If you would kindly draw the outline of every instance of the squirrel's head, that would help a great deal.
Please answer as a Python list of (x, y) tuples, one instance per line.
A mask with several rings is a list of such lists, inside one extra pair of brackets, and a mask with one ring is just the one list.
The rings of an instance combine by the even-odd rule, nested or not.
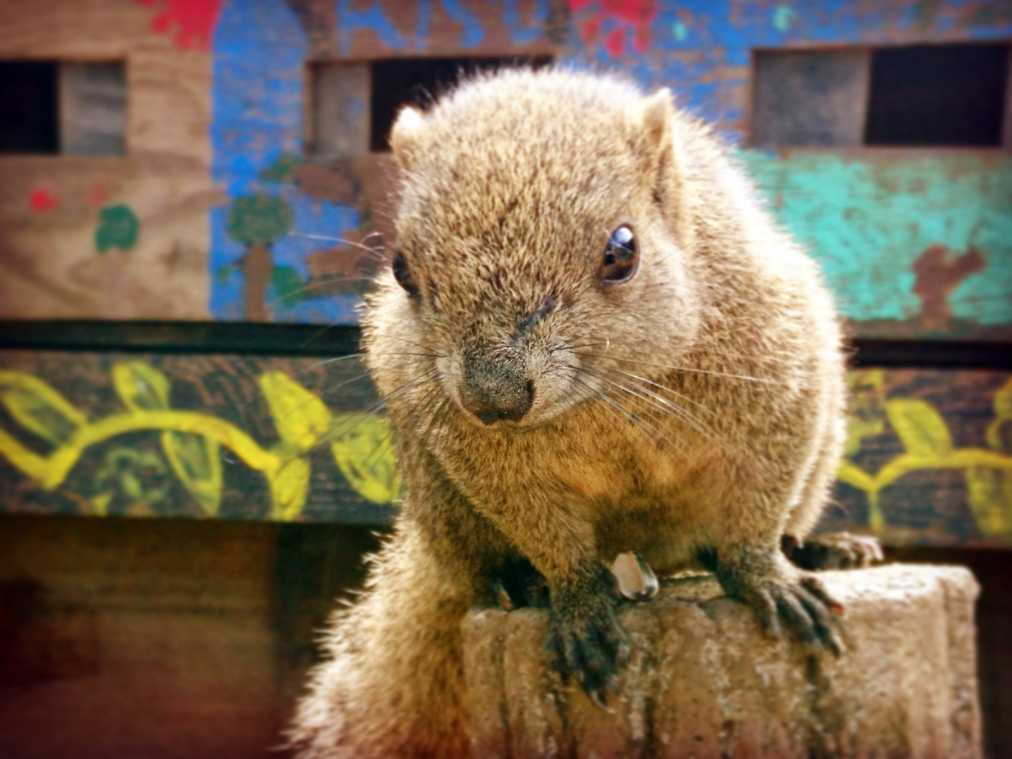
[(643, 378), (659, 375), (691, 342), (699, 321), (699, 307), (690, 267), (691, 232), (684, 199), (677, 116), (667, 89), (647, 96), (620, 80), (570, 72), (513, 70), (467, 82), (424, 113), (404, 107), (393, 128), (390, 142), (404, 178), (396, 224), (397, 244), (384, 288), (397, 290), (402, 318), (412, 320), (410, 331), (433, 356), (444, 392), (477, 424), (509, 427), (537, 425), (589, 398), (622, 396), (623, 372)]

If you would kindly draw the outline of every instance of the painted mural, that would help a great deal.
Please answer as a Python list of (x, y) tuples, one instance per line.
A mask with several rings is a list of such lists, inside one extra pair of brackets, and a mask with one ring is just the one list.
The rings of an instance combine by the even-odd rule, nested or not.
[[(312, 474), (311, 454), (325, 449), (332, 457), (330, 477), (340, 476), (361, 502), (368, 504), (390, 504), (396, 499), (400, 483), (386, 419), (370, 411), (331, 412), (321, 399), (283, 371), (264, 371), (253, 379), (277, 436), (272, 444), (261, 443), (231, 420), (202, 411), (171, 407), (172, 383), (165, 373), (143, 360), (127, 360), (112, 364), (110, 381), (121, 408), (99, 417), (73, 404), (48, 382), (28, 372), (0, 369), (0, 402), (14, 430), (0, 429), (0, 456), (43, 491), (56, 491), (65, 485), (70, 473), (87, 457), (98, 457), (79, 501), (83, 513), (102, 516), (133, 511), (162, 515), (220, 516), (224, 488), (223, 461), (228, 459), (263, 478), (257, 490), (269, 493), (269, 507), (261, 518), (288, 521), (303, 518)], [(125, 444), (132, 433), (143, 433), (159, 442), (156, 447)], [(173, 499), (170, 479), (186, 497)], [(114, 500), (120, 508), (109, 511)]]
[[(391, 518), (400, 486), (389, 429), (356, 357), (323, 360), (173, 357), (84, 356), (71, 371), (60, 354), (25, 355), (14, 367), (0, 369), (0, 486), (13, 495), (3, 501), (5, 509), (85, 514), (386, 523)], [(827, 510), (824, 529), (869, 529), (894, 544), (1012, 544), (1012, 380), (1007, 373), (865, 369), (849, 373), (851, 401), (845, 455), (839, 470), (835, 506)]]
[[(0, 311), (9, 318), (209, 319), (312, 323), (354, 323), (364, 278), (377, 263), (363, 260), (361, 245), (379, 252), (386, 245), (394, 183), (388, 154), (370, 148), (368, 66), (374, 59), (461, 58), (548, 56), (565, 65), (622, 71), (647, 88), (670, 86), (682, 107), (715, 124), (755, 177), (772, 210), (819, 258), (843, 310), (861, 336), (1010, 339), (1012, 326), (1012, 160), (1007, 151), (757, 151), (748, 145), (753, 51), (960, 41), (1007, 41), (1012, 35), (1012, 4), (991, 2), (732, 0), (416, 0), (122, 0), (123, 26), (113, 28), (90, 10), (79, 10), (91, 45), (122, 47), (129, 71), (127, 98), (136, 104), (125, 124), (127, 155), (97, 162), (16, 159), (0, 215), (10, 214), (12, 256), (0, 256)], [(343, 147), (333, 153), (316, 151), (312, 71), (320, 63), (345, 64), (360, 71), (338, 90)], [(81, 37), (68, 28), (51, 47), (77, 60)], [(131, 299), (111, 301), (103, 290), (111, 282)]]
[[(490, 36), (505, 28), (511, 46), (549, 45), (563, 64), (620, 68), (647, 87), (672, 86), (682, 106), (717, 124), (730, 143), (740, 143), (745, 131), (751, 49), (818, 43), (858, 44), (953, 36), (979, 40), (1007, 38), (1012, 32), (1012, 10), (960, 3), (819, 3), (657, 2), (650, 0), (568, 0), (566, 4), (509, 0), (484, 9), (450, 0), (421, 0), (415, 4), (337, 2), (327, 14), (298, 1), (225, 2), (213, 31), (213, 179), (227, 187), (230, 205), (211, 209), (210, 267), (214, 276), (210, 311), (216, 318), (319, 322), (354, 322), (358, 292), (314, 292), (308, 259), (325, 239), (355, 241), (372, 231), (362, 197), (336, 202), (301, 192), (270, 170), (279, 160), (304, 153), (305, 64), (318, 47), (331, 56), (424, 55), (449, 47), (461, 53), (485, 54)], [(741, 156), (780, 219), (818, 256), (847, 316), (873, 334), (949, 335), (1012, 325), (1012, 159), (961, 156), (899, 158), (829, 155), (778, 155), (745, 149)], [(285, 207), (271, 234), (252, 244), (229, 220), (256, 200), (264, 207)], [(434, 18), (438, 15), (457, 28), (456, 36), (434, 38)], [(973, 257), (976, 267), (959, 266), (960, 256)], [(359, 97), (348, 108), (365, 108)]]

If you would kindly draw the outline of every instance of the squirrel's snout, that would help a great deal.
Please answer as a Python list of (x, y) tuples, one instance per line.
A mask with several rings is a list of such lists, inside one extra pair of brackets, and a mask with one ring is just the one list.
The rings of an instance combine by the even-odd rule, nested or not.
[(518, 421), (524, 417), (533, 405), (535, 390), (534, 382), (521, 375), (514, 367), (472, 355), (464, 360), (463, 380), (459, 389), (460, 400), (465, 409), (487, 426), (501, 420)]

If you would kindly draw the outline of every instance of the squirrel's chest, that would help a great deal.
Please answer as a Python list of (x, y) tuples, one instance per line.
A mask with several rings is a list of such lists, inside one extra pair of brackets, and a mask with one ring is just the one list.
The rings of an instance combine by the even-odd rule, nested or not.
[(659, 444), (634, 431), (631, 435), (620, 429), (575, 427), (568, 430), (531, 438), (506, 447), (490, 458), (500, 473), (496, 480), (524, 489), (562, 494), (593, 509), (616, 507), (623, 509), (649, 508), (690, 486), (706, 469), (705, 452)]

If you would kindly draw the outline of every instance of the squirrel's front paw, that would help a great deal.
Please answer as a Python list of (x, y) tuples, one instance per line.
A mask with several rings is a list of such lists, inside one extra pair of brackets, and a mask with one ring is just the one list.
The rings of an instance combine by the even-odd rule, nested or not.
[(590, 576), (553, 590), (550, 617), (551, 622), (549, 644), (555, 655), (554, 665), (566, 681), (569, 676), (574, 676), (588, 696), (602, 707), (606, 706), (608, 689), (629, 654), (628, 640), (615, 615), (617, 597), (611, 573), (602, 567)]
[(758, 615), (766, 631), (777, 638), (781, 635), (781, 622), (785, 624), (794, 635), (806, 643), (818, 643), (839, 656), (845, 648), (835, 629), (832, 613), (841, 614), (844, 607), (830, 595), (820, 579), (812, 573), (799, 570), (764, 556), (743, 557), (731, 564), (717, 562), (716, 574), (724, 589), (729, 595), (749, 605)]

